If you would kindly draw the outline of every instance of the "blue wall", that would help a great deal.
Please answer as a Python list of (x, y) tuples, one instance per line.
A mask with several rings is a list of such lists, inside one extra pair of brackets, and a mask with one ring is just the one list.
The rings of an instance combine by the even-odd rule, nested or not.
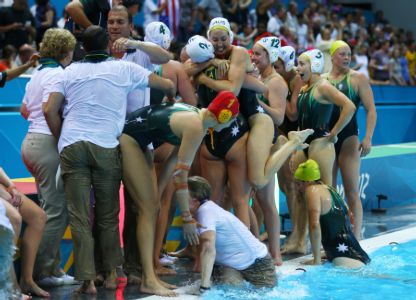
[[(416, 141), (416, 88), (412, 87), (380, 86), (373, 86), (375, 100), (378, 116), (377, 126), (373, 138), (373, 145), (380, 145), (411, 142)], [(20, 154), (20, 146), (27, 129), (27, 122), (22, 118), (18, 112), (0, 112), (0, 145), (1, 149), (0, 164), (13, 177), (25, 177), (29, 175), (21, 161)], [(7, 83), (6, 87), (0, 90), (0, 109), (7, 107), (19, 107), (21, 103), (28, 78), (19, 78)], [(358, 115), (359, 128), (361, 128), (360, 137), (362, 138), (365, 132), (365, 111), (361, 106)]]

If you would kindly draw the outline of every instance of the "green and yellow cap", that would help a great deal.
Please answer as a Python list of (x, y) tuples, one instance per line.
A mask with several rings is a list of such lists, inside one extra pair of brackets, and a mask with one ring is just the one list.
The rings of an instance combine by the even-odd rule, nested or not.
[(296, 170), (294, 176), (297, 180), (306, 181), (314, 181), (320, 179), (320, 171), (318, 163), (315, 160), (309, 159), (305, 162), (300, 164)]

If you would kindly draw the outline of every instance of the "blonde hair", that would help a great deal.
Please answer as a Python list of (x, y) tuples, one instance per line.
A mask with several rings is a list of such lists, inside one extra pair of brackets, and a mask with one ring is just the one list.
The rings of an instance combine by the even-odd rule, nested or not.
[(67, 53), (74, 50), (76, 42), (76, 40), (72, 33), (65, 29), (55, 28), (51, 28), (46, 31), (43, 37), (40, 47), (40, 53), (41, 57), (46, 57), (53, 58), (59, 61), (66, 57)]

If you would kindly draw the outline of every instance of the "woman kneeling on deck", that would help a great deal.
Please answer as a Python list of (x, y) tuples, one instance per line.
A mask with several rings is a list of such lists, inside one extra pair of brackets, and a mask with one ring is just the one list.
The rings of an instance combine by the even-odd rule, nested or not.
[(321, 264), (321, 253), (320, 248), (322, 243), (327, 257), (334, 265), (349, 268), (359, 268), (370, 262), (370, 258), (360, 245), (353, 233), (351, 223), (349, 217), (349, 210), (347, 205), (341, 196), (337, 193), (335, 189), (325, 184), (321, 181), (319, 166), (316, 161), (309, 159), (304, 163), (300, 164), (295, 173), (295, 179), (299, 180), (304, 191), (306, 200), (309, 220), (309, 225), (310, 239), (312, 247), (313, 260), (309, 263), (315, 265)]

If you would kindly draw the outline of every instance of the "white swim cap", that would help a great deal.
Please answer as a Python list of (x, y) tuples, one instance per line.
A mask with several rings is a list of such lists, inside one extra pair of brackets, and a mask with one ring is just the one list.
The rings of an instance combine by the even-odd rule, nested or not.
[(289, 46), (285, 46), (278, 49), (280, 50), (279, 57), (283, 62), (285, 67), (285, 71), (287, 72), (291, 71), (294, 67), (295, 63), (295, 50), (293, 47)]
[(167, 50), (170, 46), (171, 40), (171, 33), (169, 29), (164, 23), (160, 22), (151, 22), (146, 26), (145, 31), (145, 35), (144, 39), (145, 41), (154, 43), (158, 45)]
[(234, 42), (233, 41), (233, 33), (232, 31), (228, 20), (224, 18), (220, 17), (216, 17), (211, 20), (209, 26), (207, 33), (207, 37), (209, 38), (209, 33), (213, 30), (219, 29), (224, 31), (228, 33), (230, 37), (230, 43)]
[(312, 73), (316, 73), (320, 74), (323, 72), (324, 64), (324, 59), (323, 54), (320, 50), (316, 49), (311, 49), (313, 50), (309, 50), (301, 54), (302, 57), (303, 55), (307, 56), (310, 62), (311, 70)]
[(193, 36), (189, 39), (187, 44), (185, 50), (189, 57), (191, 58), (192, 62), (199, 63), (205, 62), (214, 57), (214, 50), (213, 46), (209, 40), (208, 41), (205, 37), (198, 35), (194, 35), (196, 36)]
[(265, 49), (268, 54), (270, 62), (270, 63), (274, 63), (279, 57), (279, 51), (281, 43), (280, 44), (280, 39), (274, 36), (269, 36), (271, 37), (265, 37), (256, 42), (259, 44)]

